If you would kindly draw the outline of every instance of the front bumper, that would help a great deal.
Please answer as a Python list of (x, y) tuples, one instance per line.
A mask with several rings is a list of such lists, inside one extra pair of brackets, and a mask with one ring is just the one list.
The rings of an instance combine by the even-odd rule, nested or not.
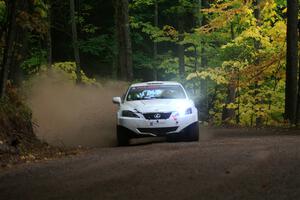
[(153, 120), (149, 120), (144, 118), (136, 118), (122, 117), (118, 117), (118, 123), (117, 121), (118, 126), (121, 126), (129, 130), (135, 134), (137, 136), (165, 136), (170, 134), (174, 134), (182, 132), (185, 128), (194, 123), (198, 121), (197, 114), (193, 114), (182, 116), (178, 116), (175, 120), (172, 116), (168, 119)]

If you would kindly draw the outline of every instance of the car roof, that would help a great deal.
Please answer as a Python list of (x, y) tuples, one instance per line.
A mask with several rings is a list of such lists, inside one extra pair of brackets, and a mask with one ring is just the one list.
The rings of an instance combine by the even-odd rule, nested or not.
[(154, 85), (181, 85), (180, 83), (173, 81), (151, 81), (149, 82), (144, 82), (132, 84), (131, 87), (145, 86)]

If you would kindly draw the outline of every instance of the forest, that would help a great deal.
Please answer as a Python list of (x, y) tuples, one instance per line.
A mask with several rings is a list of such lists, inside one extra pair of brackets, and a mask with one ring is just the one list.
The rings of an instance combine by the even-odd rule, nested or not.
[(299, 0), (0, 0), (0, 199), (77, 199), (173, 199), (270, 199), (274, 200), (300, 199), (300, 41)]
[[(49, 0), (0, 0), (0, 127), (5, 130), (5, 123), (18, 124), (14, 121), (30, 121), (30, 109), (22, 103), (22, 95), (21, 88), (33, 77), (39, 76), (43, 72), (54, 70), (69, 74), (75, 84), (94, 84), (106, 80), (120, 80), (128, 82), (138, 82), (154, 80), (171, 80), (180, 82), (186, 87), (198, 108), (200, 120), (208, 124), (215, 125), (254, 126), (258, 127), (271, 126), (289, 127), (300, 125), (300, 103), (299, 36), (300, 28), (298, 24), (299, 8), (297, 0), (128, 0), (71, 0), (67, 1)], [(14, 113), (23, 113), (17, 118)], [(5, 120), (10, 115), (14, 117)]]

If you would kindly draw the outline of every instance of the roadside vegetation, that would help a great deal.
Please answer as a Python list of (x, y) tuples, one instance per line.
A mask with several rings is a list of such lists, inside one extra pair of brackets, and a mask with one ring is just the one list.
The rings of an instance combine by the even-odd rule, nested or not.
[(36, 136), (34, 132), (34, 126), (38, 126), (32, 121), (32, 113), (29, 107), (24, 104), (24, 101), (18, 93), (18, 88), (13, 87), (9, 82), (6, 89), (6, 94), (5, 98), (2, 98), (0, 102), (0, 167), (9, 167), (13, 165), (23, 163), (34, 162), (40, 160), (47, 160), (68, 155), (72, 155), (80, 153), (84, 149), (73, 148), (73, 149), (61, 147), (55, 147), (51, 146), (46, 143), (39, 140)]

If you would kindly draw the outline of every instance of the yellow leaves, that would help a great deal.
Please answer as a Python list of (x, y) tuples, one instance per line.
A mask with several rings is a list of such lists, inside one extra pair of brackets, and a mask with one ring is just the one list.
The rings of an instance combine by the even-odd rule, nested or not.
[(222, 28), (226, 26), (230, 23), (238, 16), (240, 21), (245, 21), (250, 24), (249, 16), (252, 15), (253, 11), (249, 8), (249, 3), (245, 3), (244, 1), (238, 0), (232, 0), (234, 1), (224, 2), (218, 2), (215, 4), (211, 6), (213, 7), (206, 9), (202, 9), (202, 12), (205, 13), (209, 14), (213, 14), (214, 18), (210, 20), (209, 24), (203, 26), (198, 29), (197, 28), (198, 32), (207, 33), (214, 30)]
[(222, 64), (222, 68), (227, 72), (234, 72), (243, 68), (244, 67), (244, 63), (243, 65), (240, 61), (234, 61), (230, 60), (228, 61), (224, 61)]
[[(53, 69), (61, 72), (65, 72), (69, 79), (73, 81), (75, 81), (77, 77), (76, 72), (76, 64), (73, 62), (57, 62), (59, 63), (54, 63), (52, 66)], [(81, 69), (81, 78), (83, 83), (90, 85), (97, 85), (97, 83), (95, 79), (88, 78)]]
[(253, 26), (249, 28), (242, 32), (235, 40), (236, 43), (243, 43), (244, 40), (248, 38), (252, 38), (256, 40), (260, 40), (262, 39), (262, 35), (260, 33), (260, 28), (258, 27)]
[(217, 83), (218, 84), (225, 84), (229, 82), (225, 79), (226, 75), (225, 71), (221, 68), (208, 68), (208, 69), (201, 71), (195, 72), (188, 75), (186, 79), (189, 80), (196, 79), (194, 78), (203, 79), (208, 79), (208, 78), (213, 81)]
[(226, 108), (230, 109), (234, 109), (238, 108), (238, 105), (233, 103), (230, 103), (226, 105)]
[(287, 8), (285, 8), (282, 12), (283, 14), (287, 13)]
[(284, 45), (286, 37), (286, 23), (283, 21), (277, 21), (274, 26), (270, 29), (269, 29), (267, 33), (274, 43), (276, 42), (276, 45), (278, 45), (282, 47)]

